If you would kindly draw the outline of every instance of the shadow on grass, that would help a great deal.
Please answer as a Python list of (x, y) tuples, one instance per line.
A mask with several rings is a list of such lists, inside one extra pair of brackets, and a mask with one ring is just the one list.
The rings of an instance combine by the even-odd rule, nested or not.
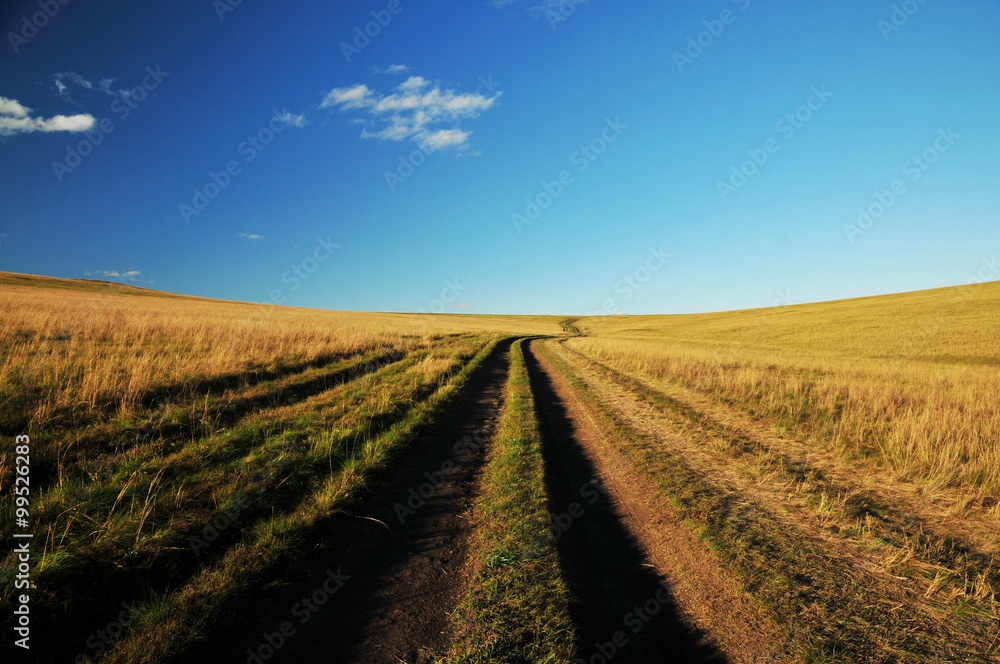
[[(189, 546), (167, 546), (154, 551), (136, 551), (121, 560), (86, 551), (70, 552), (79, 558), (67, 571), (49, 575), (42, 589), (31, 597), (37, 609), (32, 618), (32, 648), (24, 662), (72, 661), (77, 654), (95, 655), (109, 645), (98, 636), (96, 640), (89, 640), (116, 620), (122, 609), (121, 602), (130, 603), (179, 589), (191, 578), (219, 558), (241, 538), (243, 532), (260, 520), (294, 510), (299, 504), (303, 488), (294, 481), (285, 481), (279, 476), (267, 492), (241, 509), (237, 523), (221, 530), (210, 546), (199, 555)], [(432, 395), (441, 384), (433, 381), (416, 390), (404, 407), (372, 415), (363, 430), (344, 444), (359, 447), (406, 418), (410, 411)], [(346, 533), (359, 525), (359, 520), (342, 515), (333, 517), (331, 521), (342, 521)], [(227, 446), (227, 454), (237, 456), (248, 452), (247, 441)], [(374, 521), (363, 521), (367, 539), (379, 534)], [(296, 464), (291, 464), (286, 470), (291, 479), (310, 480), (296, 472)], [(184, 534), (185, 538), (201, 534), (204, 523)], [(242, 613), (247, 607), (239, 606), (235, 610)], [(327, 466), (324, 460), (319, 471)]]

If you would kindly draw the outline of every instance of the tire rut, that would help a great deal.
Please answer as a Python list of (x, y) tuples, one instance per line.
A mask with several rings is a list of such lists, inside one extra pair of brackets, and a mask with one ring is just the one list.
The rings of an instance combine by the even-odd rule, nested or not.
[(372, 479), (351, 506), (319, 526), (312, 547), (250, 589), (202, 643), (184, 655), (187, 661), (272, 663), (305, 661), (389, 663), (429, 661), (450, 643), (449, 617), (465, 588), (464, 569), (472, 527), (468, 514), (478, 492), (479, 477), (496, 425), (509, 365), (509, 340), (498, 345), (455, 400), (384, 469)]

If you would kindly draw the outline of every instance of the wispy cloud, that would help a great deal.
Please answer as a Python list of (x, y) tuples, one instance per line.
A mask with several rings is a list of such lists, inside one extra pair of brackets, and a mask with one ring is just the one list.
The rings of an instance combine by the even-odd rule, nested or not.
[(96, 271), (93, 272), (85, 270), (84, 273), (87, 277), (94, 276), (101, 276), (109, 278), (121, 280), (136, 281), (140, 278), (141, 272), (137, 270), (126, 270)]
[(551, 12), (559, 12), (564, 5), (589, 4), (589, 0), (489, 0), (491, 5), (498, 8), (503, 8), (517, 5), (521, 7), (529, 13), (535, 16), (547, 15)]
[(412, 69), (409, 66), (400, 64), (396, 64), (383, 68), (376, 66), (373, 69), (374, 73), (379, 74), (399, 74), (408, 72)]
[(264, 236), (258, 234), (238, 233), (237, 236), (239, 237), (248, 239), (254, 241), (261, 239), (263, 239)]
[(320, 106), (322, 108), (330, 107), (339, 105), (342, 110), (362, 108), (368, 105), (372, 98), (372, 92), (365, 84), (358, 84), (354, 86), (346, 88), (335, 88), (326, 96)]
[(72, 103), (77, 104), (74, 94), (81, 92), (85, 93), (98, 92), (111, 97), (126, 99), (133, 93), (126, 89), (115, 89), (113, 85), (116, 79), (112, 78), (103, 78), (95, 83), (76, 72), (71, 71), (56, 73), (51, 77), (56, 94), (63, 99)]
[(412, 139), (429, 151), (453, 147), (465, 148), (471, 132), (453, 128), (439, 128), (442, 123), (456, 124), (463, 119), (474, 119), (494, 105), (501, 93), (488, 97), (478, 93), (463, 94), (435, 85), (421, 76), (412, 76), (393, 88), (390, 94), (381, 95), (364, 84), (332, 89), (321, 103), (320, 108), (337, 108), (341, 111), (360, 111), (369, 117), (361, 137), (397, 141)]
[(92, 128), (95, 122), (95, 118), (88, 114), (82, 114), (70, 116), (57, 115), (47, 119), (40, 117), (32, 117), (30, 108), (24, 106), (16, 100), (0, 96), (0, 136), (7, 136), (22, 133), (67, 131), (72, 132), (86, 131)]
[(568, 3), (577, 4), (589, 4), (589, 0), (494, 0), (489, 3), (496, 7), (501, 8), (514, 5), (520, 5), (531, 11), (537, 11), (541, 12), (558, 9), (559, 7)]
[(114, 96), (122, 94), (121, 90), (116, 91), (112, 90), (111, 86), (115, 79), (113, 78), (106, 78), (100, 80), (97, 85), (98, 90), (110, 96)]
[(431, 150), (443, 149), (450, 146), (463, 144), (467, 139), (470, 132), (464, 132), (458, 129), (451, 129), (449, 130), (441, 130), (428, 134), (423, 140), (424, 146)]
[(94, 87), (92, 83), (76, 72), (62, 72), (53, 75), (53, 83), (55, 87), (57, 95), (69, 101), (73, 101), (70, 84), (76, 87), (91, 91)]
[(283, 114), (277, 116), (277, 119), (282, 122), (287, 126), (304, 127), (307, 123), (305, 116), (301, 114), (295, 114), (287, 111)]

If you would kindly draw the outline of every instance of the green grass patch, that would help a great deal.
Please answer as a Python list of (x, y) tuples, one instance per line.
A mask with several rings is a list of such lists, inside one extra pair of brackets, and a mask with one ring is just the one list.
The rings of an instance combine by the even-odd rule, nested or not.
[(541, 440), (520, 339), (512, 346), (510, 374), (506, 388), (504, 411), (483, 481), (482, 493), (475, 510), (477, 528), (472, 557), (474, 571), (468, 592), (453, 617), (457, 635), (446, 662), (451, 663), (574, 663), (575, 630), (568, 611), (569, 595), (555, 548), (545, 535), (550, 518), (547, 508)]

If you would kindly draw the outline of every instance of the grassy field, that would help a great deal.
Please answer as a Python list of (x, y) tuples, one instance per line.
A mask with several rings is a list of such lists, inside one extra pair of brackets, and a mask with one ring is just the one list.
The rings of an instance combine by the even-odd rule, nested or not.
[(1000, 370), (1000, 281), (989, 284), (803, 306), (708, 315), (590, 319), (578, 323), (588, 334), (569, 345), (627, 372), (685, 386), (795, 434), (804, 435), (851, 458), (870, 460), (922, 485), (928, 493), (941, 492), (955, 499), (957, 510), (982, 508), (995, 516), (1000, 513), (995, 497), (1000, 491)]
[[(175, 296), (111, 284), (4, 275), (0, 276), (0, 427), (5, 438), (27, 433), (31, 440), (32, 519), (39, 525), (33, 574), (39, 619), (62, 625), (83, 644), (89, 633), (118, 613), (120, 601), (137, 586), (147, 588), (141, 621), (149, 620), (168, 652), (198, 634), (195, 623), (297, 541), (295, 533), (331, 509), (421, 426), (501, 337), (560, 330), (554, 319), (363, 314), (289, 309)], [(0, 486), (13, 485), (13, 447), (0, 450)], [(13, 494), (0, 496), (5, 535), (10, 534)], [(149, 639), (146, 633), (138, 645), (154, 661)], [(8, 614), (15, 597), (5, 593), (0, 603)], [(3, 569), (5, 584), (14, 572), (10, 556)]]
[[(31, 437), (32, 611), (39, 632), (60, 634), (69, 646), (39, 646), (38, 661), (60, 661), (81, 652), (89, 662), (183, 662), (186, 649), (208, 638), (215, 621), (311, 543), (318, 522), (346, 510), (374, 473), (391, 465), (419, 432), (427, 432), (504, 340), (514, 339), (496, 434), (485, 456), (466, 530), (455, 535), (471, 542), (460, 604), (441, 609), (451, 615), (451, 643), (437, 658), (453, 662), (575, 661), (582, 636), (570, 617), (575, 600), (563, 576), (561, 553), (543, 535), (558, 507), (547, 494), (538, 388), (524, 367), (528, 347), (545, 361), (537, 374), (561, 377), (597, 437), (596, 447), (635, 471), (656, 510), (698, 537), (705, 561), (732, 579), (783, 635), (781, 662), (989, 661), (1000, 637), (1000, 283), (818, 304), (703, 315), (582, 318), (412, 315), (320, 311), (199, 299), (111, 284), (0, 273), (0, 437)], [(725, 651), (726, 637), (678, 590), (679, 614)], [(88, 638), (115, 619), (125, 599), (137, 605), (128, 628), (111, 642), (88, 646)], [(11, 616), (14, 556), (3, 558), (0, 610)], [(0, 447), (0, 487), (14, 485), (14, 446)], [(13, 533), (14, 496), (6, 490), (0, 498), (3, 537)], [(649, 560), (671, 557), (647, 542)], [(670, 578), (669, 563), (656, 563), (658, 573)]]
[(576, 375), (589, 399), (611, 422), (618, 444), (664, 493), (751, 593), (771, 609), (777, 623), (790, 626), (788, 638), (805, 661), (990, 661), (986, 653), (997, 651), (1000, 586), (1000, 412), (1000, 374), (996, 365), (1000, 352), (1000, 282), (959, 288), (776, 309), (690, 316), (583, 319), (573, 323), (581, 333), (552, 349), (568, 372)]

